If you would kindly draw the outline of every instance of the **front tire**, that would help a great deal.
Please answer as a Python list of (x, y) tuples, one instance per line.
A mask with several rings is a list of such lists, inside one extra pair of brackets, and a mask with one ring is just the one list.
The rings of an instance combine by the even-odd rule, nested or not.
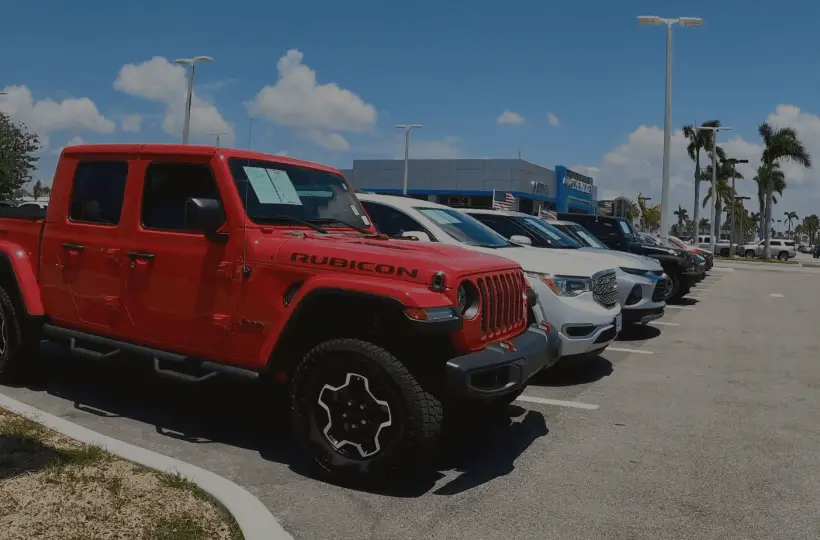
[(777, 258), (782, 261), (785, 261), (789, 259), (789, 257), (788, 252), (784, 251), (783, 251), (779, 253)]
[(299, 363), (294, 374), (291, 392), (291, 404), (295, 435), (301, 446), (321, 469), (335, 481), (346, 484), (376, 485), (411, 475), (426, 465), (431, 458), (441, 431), (443, 417), (441, 401), (424, 389), (406, 367), (387, 350), (368, 342), (355, 339), (334, 339), (316, 346)]

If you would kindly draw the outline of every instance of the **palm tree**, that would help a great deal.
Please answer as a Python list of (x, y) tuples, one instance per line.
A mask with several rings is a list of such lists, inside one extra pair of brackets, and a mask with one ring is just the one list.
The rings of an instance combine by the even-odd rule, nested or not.
[[(763, 238), (765, 229), (764, 225), (767, 189), (770, 182), (773, 182), (773, 192), (781, 196), (786, 187), (785, 177), (778, 163), (774, 163), (770, 169), (762, 165), (758, 169), (758, 174), (753, 178), (757, 185), (757, 195), (759, 207), (759, 213), (757, 213), (759, 236)], [(772, 200), (775, 205), (779, 201), (773, 196)]]
[(41, 181), (37, 180), (34, 184), (31, 189), (31, 194), (35, 201), (50, 194), (51, 188), (48, 186), (43, 185)]
[(678, 224), (678, 234), (682, 236), (683, 235), (684, 225), (688, 218), (688, 210), (679, 205), (678, 209), (674, 211), (674, 215), (677, 216)]
[(703, 234), (704, 230), (709, 230), (710, 224), (709, 220), (706, 218), (700, 218), (699, 223), (699, 234)]
[(661, 214), (659, 204), (645, 209), (643, 214), (644, 220), (646, 226), (650, 231), (654, 231), (660, 224), (661, 218)]
[[(699, 223), (700, 182), (702, 177), (701, 173), (700, 160), (701, 151), (705, 151), (711, 155), (711, 151), (714, 139), (714, 131), (697, 129), (694, 125), (685, 125), (682, 129), (683, 134), (688, 140), (687, 152), (689, 156), (695, 163), (694, 179), (695, 185), (695, 201), (693, 217), (693, 223)], [(711, 120), (701, 124), (701, 127), (720, 127), (721, 124), (719, 120)], [(717, 150), (718, 157), (722, 156), (726, 158), (721, 149)], [(693, 237), (697, 235), (697, 231), (693, 230)]]
[(757, 212), (754, 212), (750, 214), (751, 219), (755, 222), (753, 224), (755, 233), (759, 235), (760, 234), (761, 234), (759, 229), (760, 223), (760, 216), (761, 214)]
[(791, 233), (791, 229), (792, 223), (793, 220), (797, 220), (799, 219), (797, 213), (793, 211), (786, 211), (788, 212), (784, 212), (785, 220), (787, 222), (788, 232)]
[[(716, 179), (716, 187), (718, 196), (714, 202), (715, 208), (716, 229), (718, 237), (720, 236), (720, 224), (722, 208), (729, 207), (733, 204), (735, 194), (732, 189), (730, 183), (733, 174), (735, 179), (743, 179), (742, 174), (736, 171), (726, 159), (721, 159), (718, 163)], [(704, 208), (712, 197), (712, 186), (709, 186), (707, 193), (702, 203)], [(710, 181), (712, 176), (712, 167), (710, 164), (702, 173), (704, 179), (708, 178)]]
[(817, 233), (820, 228), (820, 218), (815, 213), (803, 219), (803, 225), (806, 232), (810, 238), (810, 243), (813, 245), (815, 242), (815, 238)]
[[(766, 123), (762, 123), (758, 129), (759, 135), (763, 141), (764, 149), (761, 156), (761, 163), (770, 170), (774, 163), (782, 161), (789, 161), (799, 164), (806, 168), (810, 168), (812, 164), (810, 155), (798, 137), (796, 130), (792, 128), (779, 128), (773, 127)], [(770, 182), (767, 186), (766, 199), (766, 217), (768, 223), (772, 215), (774, 185)], [(766, 234), (763, 257), (768, 259), (770, 255), (770, 246), (771, 234)]]

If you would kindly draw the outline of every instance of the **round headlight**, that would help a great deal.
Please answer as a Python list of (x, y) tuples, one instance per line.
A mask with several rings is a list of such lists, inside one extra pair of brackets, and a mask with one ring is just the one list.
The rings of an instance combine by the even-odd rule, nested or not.
[(467, 319), (472, 319), (478, 314), (480, 300), (478, 291), (475, 286), (469, 281), (463, 281), (458, 288), (458, 309), (460, 314)]

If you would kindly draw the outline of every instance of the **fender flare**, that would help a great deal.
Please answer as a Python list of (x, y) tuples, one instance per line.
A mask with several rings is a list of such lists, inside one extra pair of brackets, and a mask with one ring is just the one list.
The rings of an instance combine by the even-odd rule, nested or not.
[(9, 241), (0, 241), (0, 263), (8, 266), (22, 304), (27, 314), (32, 317), (44, 316), (45, 312), (38, 283), (28, 255), (22, 247)]

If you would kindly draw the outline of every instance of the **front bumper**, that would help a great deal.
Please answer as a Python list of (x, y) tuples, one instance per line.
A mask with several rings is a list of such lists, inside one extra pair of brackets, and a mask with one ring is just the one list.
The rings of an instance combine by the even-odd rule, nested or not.
[(646, 324), (654, 320), (660, 319), (665, 313), (665, 304), (661, 305), (662, 306), (633, 309), (626, 309), (622, 311), (624, 324)]
[(530, 378), (543, 369), (556, 363), (561, 354), (561, 342), (555, 332), (533, 325), (523, 333), (509, 341), (510, 349), (500, 343), (492, 343), (485, 349), (451, 359), (446, 364), (447, 383), (451, 393), (456, 396), (482, 400), (488, 400), (514, 392), (526, 385)]

